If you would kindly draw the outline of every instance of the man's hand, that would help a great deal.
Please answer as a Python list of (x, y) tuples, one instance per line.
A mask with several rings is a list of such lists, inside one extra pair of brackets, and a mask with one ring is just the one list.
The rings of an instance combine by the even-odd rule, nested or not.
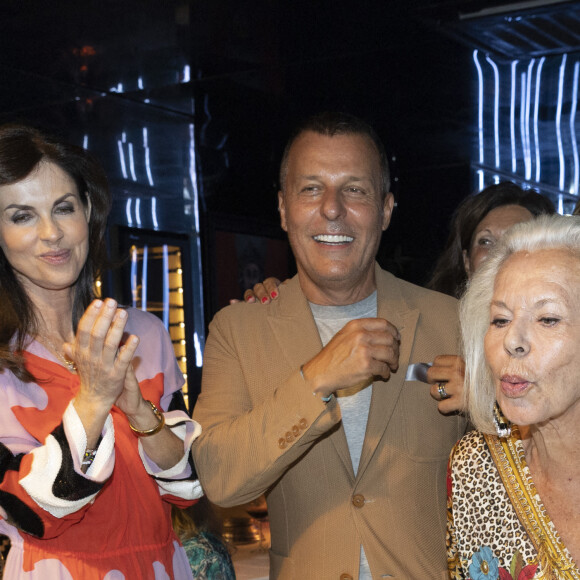
[(400, 333), (392, 324), (382, 318), (367, 318), (349, 321), (319, 353), (302, 367), (305, 379), (312, 382), (314, 391), (325, 398), (338, 390), (351, 387), (373, 379), (373, 377), (389, 378), (391, 373), (398, 369)]

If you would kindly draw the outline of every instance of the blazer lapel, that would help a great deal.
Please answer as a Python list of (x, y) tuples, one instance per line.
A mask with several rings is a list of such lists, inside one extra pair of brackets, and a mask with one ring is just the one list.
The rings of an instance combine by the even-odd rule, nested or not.
[[(296, 369), (313, 358), (322, 349), (322, 345), (317, 327), (306, 299), (303, 295), (297, 275), (280, 287), (279, 312), (273, 310), (269, 320), (272, 331), (278, 343), (277, 352), (282, 353), (287, 362), (290, 371)], [(354, 472), (344, 429), (340, 423), (340, 427), (329, 436), (342, 462), (354, 481)], [(293, 337), (289, 341), (288, 337)]]
[(357, 481), (362, 477), (390, 421), (396, 404), (405, 382), (405, 377), (410, 358), (419, 316), (419, 309), (410, 309), (399, 290), (397, 278), (380, 270), (377, 265), (377, 291), (378, 317), (384, 318), (396, 326), (401, 335), (398, 370), (386, 381), (377, 381), (373, 383), (373, 391), (364, 442), (357, 477)]

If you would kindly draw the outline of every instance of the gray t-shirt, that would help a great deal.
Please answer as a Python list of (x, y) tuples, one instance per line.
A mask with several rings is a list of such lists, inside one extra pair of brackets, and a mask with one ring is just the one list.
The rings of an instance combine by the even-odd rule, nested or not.
[[(341, 390), (335, 393), (341, 411), (342, 419), (354, 472), (356, 475), (359, 465), (370, 407), (372, 391), (372, 383)], [(310, 307), (320, 335), (323, 347), (351, 320), (363, 318), (375, 318), (377, 314), (377, 295), (376, 291), (362, 301), (353, 304), (342, 306), (323, 306), (310, 303)], [(369, 566), (361, 544), (361, 554), (359, 580), (372, 580)]]

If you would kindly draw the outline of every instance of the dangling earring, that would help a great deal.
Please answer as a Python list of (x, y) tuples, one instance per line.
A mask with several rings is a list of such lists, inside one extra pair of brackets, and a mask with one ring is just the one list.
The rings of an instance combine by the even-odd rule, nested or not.
[(496, 400), (493, 407), (493, 419), (498, 437), (503, 438), (509, 437), (511, 434), (511, 423), (503, 414)]

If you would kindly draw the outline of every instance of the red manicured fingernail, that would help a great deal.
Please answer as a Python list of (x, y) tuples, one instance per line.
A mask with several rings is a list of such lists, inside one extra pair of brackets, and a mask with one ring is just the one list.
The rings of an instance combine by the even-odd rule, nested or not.
[(275, 298), (279, 295), (278, 294), (276, 291), (272, 291), (271, 293), (271, 297), (274, 298)]
[(268, 300), (268, 298), (267, 297), (263, 297), (261, 300), (262, 303), (266, 303)]

